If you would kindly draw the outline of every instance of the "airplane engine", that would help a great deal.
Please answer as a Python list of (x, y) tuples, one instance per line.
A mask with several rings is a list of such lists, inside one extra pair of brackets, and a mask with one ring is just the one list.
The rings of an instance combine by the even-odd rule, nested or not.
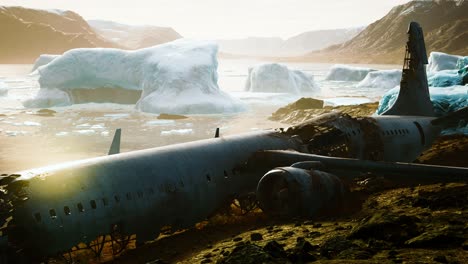
[(257, 186), (257, 197), (260, 207), (265, 212), (272, 215), (305, 216), (311, 216), (320, 211), (332, 210), (336, 208), (342, 203), (345, 192), (345, 186), (338, 177), (332, 174), (317, 170), (309, 170), (293, 167), (282, 167), (271, 170), (262, 177)]

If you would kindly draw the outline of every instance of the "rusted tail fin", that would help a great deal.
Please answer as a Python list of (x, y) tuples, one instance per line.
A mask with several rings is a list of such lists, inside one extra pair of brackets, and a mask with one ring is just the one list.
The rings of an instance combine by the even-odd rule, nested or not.
[(417, 22), (411, 22), (408, 29), (408, 39), (407, 43), (399, 95), (394, 104), (385, 112), (381, 115), (434, 116), (434, 111), (430, 99), (425, 66), (428, 62), (422, 28)]

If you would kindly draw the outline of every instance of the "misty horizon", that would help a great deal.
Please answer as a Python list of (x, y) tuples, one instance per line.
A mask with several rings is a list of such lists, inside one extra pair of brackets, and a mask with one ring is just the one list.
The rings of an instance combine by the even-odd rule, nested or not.
[(19, 6), (27, 8), (50, 10), (66, 10), (75, 12), (87, 20), (104, 20), (128, 25), (168, 27), (172, 28), (184, 37), (200, 39), (238, 39), (263, 37), (287, 39), (309, 31), (343, 29), (363, 27), (377, 20), (390, 11), (394, 6), (410, 2), (406, 0), (390, 0), (383, 3), (369, 0), (335, 1), (310, 1), (300, 0), (289, 3), (278, 1), (239, 1), (235, 2), (206, 0), (195, 3), (182, 0), (168, 2), (163, 0), (155, 1), (140, 0), (136, 1), (112, 1), (104, 0), (97, 3), (86, 0), (78, 2), (67, 2), (52, 0), (38, 2), (34, 1), (0, 0), (0, 6)]

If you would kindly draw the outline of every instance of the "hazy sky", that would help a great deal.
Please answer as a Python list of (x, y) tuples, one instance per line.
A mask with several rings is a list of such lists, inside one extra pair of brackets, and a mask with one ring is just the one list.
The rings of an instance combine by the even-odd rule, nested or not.
[(13, 5), (36, 8), (49, 9), (67, 9), (77, 12), (86, 19), (100, 19), (111, 20), (131, 24), (146, 24), (172, 27), (185, 37), (204, 38), (237, 38), (251, 36), (269, 37), (274, 36), (285, 38), (310, 30), (340, 28), (360, 26), (369, 24), (385, 15), (393, 6), (408, 2), (408, 0), (269, 0), (0, 0), (0, 5)]

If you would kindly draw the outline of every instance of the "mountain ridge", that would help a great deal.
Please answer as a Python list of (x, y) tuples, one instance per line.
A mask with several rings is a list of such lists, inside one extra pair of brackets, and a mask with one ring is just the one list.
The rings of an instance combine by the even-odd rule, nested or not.
[(226, 53), (235, 55), (256, 56), (297, 56), (305, 54), (310, 51), (322, 49), (334, 44), (340, 43), (350, 39), (364, 29), (363, 27), (358, 27), (356, 28), (349, 28), (307, 31), (285, 39), (277, 37), (250, 37), (238, 39), (220, 39), (216, 40), (220, 47), (220, 51)]
[(138, 49), (156, 45), (182, 38), (180, 34), (171, 27), (162, 27), (150, 25), (133, 25), (123, 24), (118, 22), (105, 20), (87, 20), (90, 27), (102, 36), (109, 40), (122, 45), (129, 49)]
[(88, 47), (112, 47), (116, 48), (120, 46), (106, 40), (94, 32), (80, 15), (72, 11), (48, 10), (32, 9), (20, 7), (8, 7), (0, 6), (0, 36), (4, 36), (0, 42), (0, 63), (32, 63), (40, 54), (60, 54), (70, 49)]
[(432, 51), (438, 51), (460, 55), (468, 55), (468, 30), (468, 1), (462, 1), (456, 2), (452, 1), (412, 1), (405, 4), (397, 6), (391, 9), (387, 15), (372, 23), (356, 36), (350, 40), (338, 45), (331, 46), (322, 50), (309, 53), (300, 59), (315, 61), (358, 63), (402, 63), (406, 38), (407, 27), (411, 21), (416, 21), (422, 26), (428, 53)]

